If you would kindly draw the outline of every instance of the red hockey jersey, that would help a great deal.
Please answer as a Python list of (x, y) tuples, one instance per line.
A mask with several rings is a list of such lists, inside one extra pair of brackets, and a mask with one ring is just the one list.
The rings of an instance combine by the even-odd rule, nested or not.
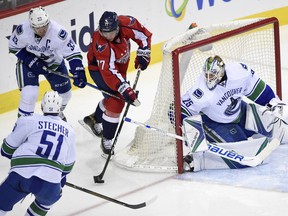
[(100, 72), (106, 84), (112, 89), (116, 91), (118, 87), (121, 82), (125, 81), (126, 77), (127, 70), (130, 59), (130, 39), (137, 43), (140, 48), (146, 47), (151, 48), (151, 41), (152, 33), (145, 28), (136, 18), (129, 16), (118, 16), (119, 24), (119, 33), (114, 40), (110, 42), (103, 37), (98, 29), (94, 32), (92, 36), (92, 40), (87, 54), (88, 62), (88, 67), (89, 71), (95, 71), (95, 73)]

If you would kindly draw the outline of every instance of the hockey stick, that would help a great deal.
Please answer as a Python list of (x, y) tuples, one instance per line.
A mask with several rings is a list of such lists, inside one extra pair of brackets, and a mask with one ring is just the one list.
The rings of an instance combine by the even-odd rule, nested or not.
[[(124, 125), (125, 120), (124, 120), (127, 114), (131, 103), (127, 103), (124, 113), (119, 126), (117, 132), (113, 141), (113, 144), (110, 151), (105, 163), (104, 167), (102, 171), (99, 175), (93, 177), (95, 183), (104, 183), (103, 177), (107, 168), (108, 165), (113, 152), (114, 152), (114, 148), (116, 143), (117, 143), (118, 137), (122, 129), (123, 123)], [(139, 79), (141, 71), (142, 70), (138, 69), (137, 72), (135, 80), (133, 86), (133, 90), (137, 89), (136, 88), (137, 83)]]
[[(277, 139), (273, 139), (272, 141), (268, 142), (268, 138), (267, 138), (263, 141), (262, 145), (267, 145), (258, 155), (250, 157), (239, 154), (231, 150), (226, 149), (217, 145), (211, 143), (207, 143), (208, 147), (208, 151), (223, 158), (240, 163), (240, 164), (248, 166), (253, 167), (257, 166), (262, 163), (264, 159), (265, 159), (280, 145), (280, 141)], [(165, 131), (155, 127), (136, 121), (133, 120), (129, 118), (125, 117), (125, 121), (136, 124), (145, 128), (160, 132), (161, 133), (168, 136), (185, 141), (185, 140), (186, 139), (181, 136), (174, 134), (166, 132)]]
[(92, 195), (95, 196), (99, 197), (106, 200), (123, 206), (126, 207), (133, 209), (137, 209), (145, 207), (149, 204), (155, 201), (157, 197), (153, 197), (152, 199), (147, 202), (143, 202), (138, 204), (129, 204), (118, 200), (93, 191), (87, 189), (73, 184), (68, 182), (67, 182), (64, 184), (70, 187), (81, 191)]
[[(87, 82), (84, 82), (86, 85), (95, 89), (102, 92), (102, 93), (115, 98), (121, 100), (125, 101), (124, 99), (119, 97), (115, 95), (105, 91), (101, 89), (97, 86)], [(48, 73), (52, 73), (56, 75), (61, 76), (65, 78), (67, 78), (73, 80), (75, 79), (73, 78), (75, 77), (71, 76), (55, 71), (51, 70), (47, 70), (50, 72)]]
[(176, 134), (170, 133), (158, 128), (142, 123), (131, 119), (131, 118), (126, 117), (123, 119), (127, 122), (133, 123), (144, 127), (148, 129), (150, 129), (158, 132), (163, 134), (164, 135), (165, 135), (176, 138), (177, 139), (181, 139), (179, 140), (185, 141), (183, 137)]

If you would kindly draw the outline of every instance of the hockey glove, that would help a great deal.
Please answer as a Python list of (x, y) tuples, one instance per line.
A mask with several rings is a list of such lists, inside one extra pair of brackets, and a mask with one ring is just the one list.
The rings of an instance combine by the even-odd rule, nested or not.
[(18, 52), (17, 51), (16, 56), (23, 61), (23, 63), (29, 67), (33, 73), (37, 75), (42, 74), (48, 74), (47, 67), (48, 69), (48, 65), (43, 60), (38, 58), (37, 56), (32, 53), (29, 52), (24, 48)]
[(270, 111), (272, 115), (279, 119), (286, 124), (288, 124), (288, 108), (284, 102), (283, 102), (278, 98), (274, 98), (270, 100), (270, 101), (266, 106), (266, 110), (263, 111)]
[(281, 112), (283, 110), (283, 106), (285, 106), (287, 105), (278, 98), (272, 98), (268, 104), (266, 106), (268, 110), (274, 112), (274, 111), (279, 112)]
[(85, 71), (83, 67), (77, 67), (74, 71), (73, 76), (74, 80), (73, 84), (78, 87), (80, 88), (84, 88), (86, 85), (87, 80), (86, 78)]
[(149, 64), (150, 62), (150, 56), (151, 52), (149, 48), (147, 47), (143, 47), (145, 48), (138, 48), (137, 53), (137, 55), (135, 59), (135, 69), (140, 68), (141, 70), (145, 70)]
[(73, 85), (74, 85), (80, 88), (84, 88), (86, 85), (87, 80), (86, 77), (84, 68), (82, 64), (82, 61), (78, 59), (74, 59), (69, 62), (71, 70), (71, 72), (73, 75), (74, 80)]
[(138, 103), (140, 103), (138, 99), (136, 98), (138, 97), (136, 93), (127, 82), (124, 82), (120, 84), (118, 88), (118, 92), (121, 93), (124, 98), (126, 102), (133, 104), (131, 105), (139, 106)]

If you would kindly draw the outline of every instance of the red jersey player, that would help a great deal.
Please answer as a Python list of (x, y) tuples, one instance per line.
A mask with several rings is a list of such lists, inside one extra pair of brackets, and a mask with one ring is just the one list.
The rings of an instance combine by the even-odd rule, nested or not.
[[(134, 105), (138, 102), (137, 95), (130, 85), (126, 78), (127, 71), (130, 58), (130, 39), (138, 44), (137, 56), (135, 60), (135, 69), (140, 68), (142, 71), (146, 69), (150, 62), (150, 53), (152, 33), (148, 30), (135, 18), (131, 16), (126, 16), (118, 15), (114, 12), (105, 11), (102, 15), (99, 21), (99, 26), (93, 34), (91, 43), (87, 54), (88, 62), (88, 67), (91, 77), (98, 87), (103, 90), (119, 97), (123, 97), (126, 101)], [(101, 144), (101, 149), (105, 154), (109, 154), (112, 146), (112, 139), (114, 138), (119, 121), (125, 102), (116, 98), (103, 94), (104, 98), (99, 102), (94, 113), (84, 118), (84, 123), (87, 124), (96, 136), (102, 137)]]

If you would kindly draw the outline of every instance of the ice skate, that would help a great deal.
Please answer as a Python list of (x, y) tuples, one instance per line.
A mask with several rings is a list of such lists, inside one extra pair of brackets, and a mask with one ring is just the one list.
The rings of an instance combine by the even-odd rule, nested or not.
[(89, 126), (89, 127), (95, 136), (96, 135), (98, 137), (102, 137), (103, 134), (102, 123), (97, 123), (94, 117), (93, 116), (94, 113), (90, 115), (85, 117), (83, 120), (84, 123), (88, 126)]
[[(107, 139), (103, 137), (101, 141), (101, 148), (104, 154), (110, 154), (110, 152), (112, 147), (112, 140)], [(114, 152), (111, 153), (113, 156), (114, 154)]]
[(193, 172), (194, 170), (194, 166), (192, 153), (191, 155), (190, 153), (186, 155), (183, 159), (183, 172)]

